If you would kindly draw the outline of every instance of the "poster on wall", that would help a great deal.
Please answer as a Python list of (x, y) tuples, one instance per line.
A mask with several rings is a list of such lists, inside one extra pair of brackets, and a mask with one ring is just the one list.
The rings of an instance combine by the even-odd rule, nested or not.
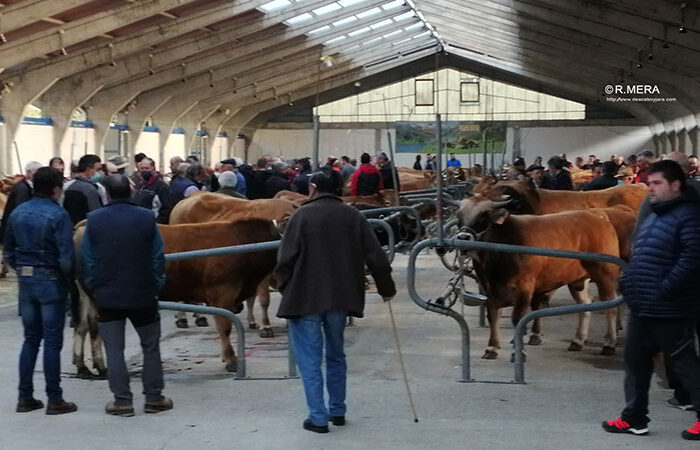
[[(506, 141), (506, 122), (471, 122), (447, 121), (442, 123), (442, 139), (448, 153), (465, 154), (483, 154), (485, 145), (487, 153), (504, 153)], [(396, 152), (401, 153), (436, 153), (435, 141), (436, 137), (436, 122), (398, 122), (395, 124), (396, 130)]]

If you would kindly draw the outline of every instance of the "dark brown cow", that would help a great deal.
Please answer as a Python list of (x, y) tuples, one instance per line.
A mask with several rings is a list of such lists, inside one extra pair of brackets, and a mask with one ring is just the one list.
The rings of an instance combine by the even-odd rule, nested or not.
[[(178, 203), (171, 212), (170, 224), (201, 223), (219, 220), (236, 222), (241, 220), (252, 219), (272, 220), (282, 222), (292, 215), (299, 203), (286, 198), (247, 200), (214, 193), (203, 193), (186, 198)], [(254, 315), (254, 303), (256, 298), (261, 306), (262, 314), (262, 327), (260, 331), (260, 337), (274, 337), (270, 323), (268, 311), (270, 300), (271, 269), (265, 275), (255, 295), (247, 300), (247, 317), (250, 329), (258, 328)], [(184, 319), (184, 314), (177, 314), (177, 318)], [(299, 195), (292, 192), (288, 193), (294, 195)]]
[[(500, 308), (513, 306), (512, 322), (515, 326), (531, 305), (535, 309), (555, 290), (567, 284), (577, 303), (587, 302), (584, 282), (588, 277), (597, 285), (601, 301), (615, 298), (619, 268), (612, 264), (520, 254), (479, 251), (472, 254), (478, 281), (489, 299), (486, 303), (490, 327), (490, 339), (484, 358), (495, 359), (500, 344), (498, 326)], [(530, 215), (510, 215), (506, 209), (488, 200), (479, 205), (480, 212), (459, 210), (460, 225), (469, 227), (478, 232), (480, 241), (606, 254), (619, 256), (620, 246), (614, 226), (605, 216), (614, 212), (606, 211), (568, 211), (540, 216)], [(613, 309), (607, 313), (608, 330), (603, 348), (604, 354), (612, 354), (616, 343), (617, 331), (616, 321), (617, 311)], [(580, 315), (578, 329), (571, 350), (579, 350), (587, 336), (590, 313)], [(533, 333), (540, 333), (538, 326), (533, 328)]]

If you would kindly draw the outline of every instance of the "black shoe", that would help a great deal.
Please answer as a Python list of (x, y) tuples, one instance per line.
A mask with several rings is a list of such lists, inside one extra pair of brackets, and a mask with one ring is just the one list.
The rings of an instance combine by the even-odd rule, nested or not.
[(329, 418), (333, 425), (336, 426), (344, 426), (345, 424), (345, 416), (330, 416)]
[(46, 410), (46, 415), (55, 415), (71, 413), (76, 411), (79, 409), (75, 403), (62, 401), (55, 403), (48, 403)]
[(43, 403), (39, 400), (32, 398), (18, 401), (16, 409), (16, 412), (21, 413), (30, 412), (38, 409), (42, 409), (44, 407)]
[(311, 421), (310, 419), (306, 419), (303, 423), (303, 428), (306, 430), (321, 434), (330, 432), (329, 431), (329, 427), (326, 425), (322, 426), (314, 425)]

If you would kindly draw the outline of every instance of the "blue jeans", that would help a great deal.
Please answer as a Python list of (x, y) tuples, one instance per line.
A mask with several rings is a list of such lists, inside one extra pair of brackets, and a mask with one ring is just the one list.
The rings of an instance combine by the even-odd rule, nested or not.
[(24, 331), (24, 341), (19, 360), (19, 400), (27, 400), (33, 398), (33, 375), (40, 344), (44, 340), (43, 361), (47, 396), (50, 403), (55, 403), (63, 400), (62, 391), (60, 384), (60, 354), (63, 342), (63, 332), (65, 321), (66, 291), (61, 281), (34, 279), (28, 281), (22, 276), (19, 283), (19, 305)]
[[(291, 340), (303, 383), (309, 414), (309, 418), (314, 425), (322, 426), (327, 425), (329, 416), (344, 416), (346, 412), (345, 398), (346, 394), (346, 374), (347, 370), (346, 359), (344, 352), (344, 339), (343, 335), (347, 313), (343, 311), (328, 311), (323, 313), (304, 316), (300, 318), (289, 320)], [(324, 398), (324, 381), (321, 367), (325, 342), (326, 376), (326, 385), (329, 397), (328, 408), (326, 408)]]

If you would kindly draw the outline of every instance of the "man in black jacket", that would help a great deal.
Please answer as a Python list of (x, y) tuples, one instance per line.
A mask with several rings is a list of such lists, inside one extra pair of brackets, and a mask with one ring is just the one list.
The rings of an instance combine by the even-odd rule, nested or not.
[(2, 213), (2, 220), (0, 226), (0, 242), (4, 241), (5, 232), (10, 215), (16, 207), (32, 198), (33, 194), (33, 186), (32, 181), (34, 173), (43, 166), (41, 163), (36, 161), (31, 161), (25, 165), (25, 177), (13, 185), (10, 190), (4, 210)]
[(388, 156), (383, 151), (377, 155), (377, 163), (379, 166), (379, 171), (382, 177), (383, 189), (394, 189), (394, 176), (396, 176), (396, 181), (397, 185), (395, 189), (400, 190), (400, 184), (398, 174), (394, 165), (388, 158)]
[(156, 171), (155, 164), (151, 158), (144, 157), (139, 164), (138, 181), (132, 200), (138, 205), (153, 210), (157, 218), (157, 222), (161, 224), (169, 224), (169, 216), (173, 206), (172, 198), (169, 187), (164, 181), (160, 173)]
[[(396, 293), (389, 262), (367, 220), (354, 208), (345, 204), (335, 195), (342, 187), (342, 177), (332, 169), (325, 168), (310, 179), (310, 200), (297, 210), (290, 220), (280, 247), (275, 274), (282, 297), (277, 316), (289, 319), (290, 336), (303, 382), (309, 414), (303, 425), (304, 429), (319, 433), (328, 433), (328, 420), (338, 427), (345, 424), (346, 373), (347, 369), (344, 351), (343, 336), (347, 316), (363, 317), (364, 303), (365, 264), (369, 269), (376, 282), (378, 293), (388, 302)], [(324, 343), (326, 350), (326, 379), (329, 395), (328, 408), (324, 402), (324, 381), (321, 366)], [(326, 234), (330, 231), (345, 238), (330, 245), (317, 237)]]
[(288, 172), (290, 171), (289, 166), (283, 162), (277, 162), (272, 164), (271, 169), (271, 176), (265, 181), (265, 194), (266, 198), (272, 198), (279, 192), (283, 190), (291, 190), (291, 182), (288, 176)]
[(558, 190), (573, 190), (573, 184), (570, 173), (565, 167), (566, 161), (560, 157), (554, 156), (548, 160), (548, 164), (549, 174), (543, 183), (541, 187), (545, 189)]
[(633, 255), (620, 280), (620, 291), (630, 310), (625, 349), (625, 379), (624, 386), (626, 406), (618, 419), (603, 422), (603, 427), (607, 432), (647, 435), (649, 390), (653, 367), (652, 357), (660, 351), (669, 357), (671, 370), (688, 393), (698, 416), (697, 423), (682, 432), (683, 439), (700, 440), (700, 360), (695, 352), (695, 334), (700, 305), (697, 298), (695, 283), (700, 272), (700, 199), (695, 189), (686, 187), (686, 175), (675, 161), (666, 160), (655, 163), (650, 167), (648, 181), (651, 212), (640, 225), (635, 235)]
[(583, 188), (584, 191), (599, 190), (610, 188), (619, 185), (616, 176), (618, 168), (614, 161), (607, 161), (602, 164), (602, 175), (594, 179)]
[(125, 322), (127, 317), (137, 331), (143, 351), (143, 369), (142, 373), (143, 391), (146, 397), (144, 412), (155, 413), (173, 408), (172, 400), (160, 394), (164, 386), (159, 344), (160, 334), (160, 318), (158, 310), (157, 295), (165, 283), (163, 242), (153, 214), (129, 201), (131, 192), (128, 178), (122, 175), (111, 175), (103, 181), (111, 202), (105, 207), (90, 213), (81, 248), (83, 279), (92, 293), (99, 312), (99, 329), (104, 342), (107, 357), (109, 386), (114, 395), (114, 400), (107, 403), (104, 410), (107, 414), (128, 417), (134, 415), (132, 395), (129, 385), (129, 375), (124, 359), (125, 335)]

